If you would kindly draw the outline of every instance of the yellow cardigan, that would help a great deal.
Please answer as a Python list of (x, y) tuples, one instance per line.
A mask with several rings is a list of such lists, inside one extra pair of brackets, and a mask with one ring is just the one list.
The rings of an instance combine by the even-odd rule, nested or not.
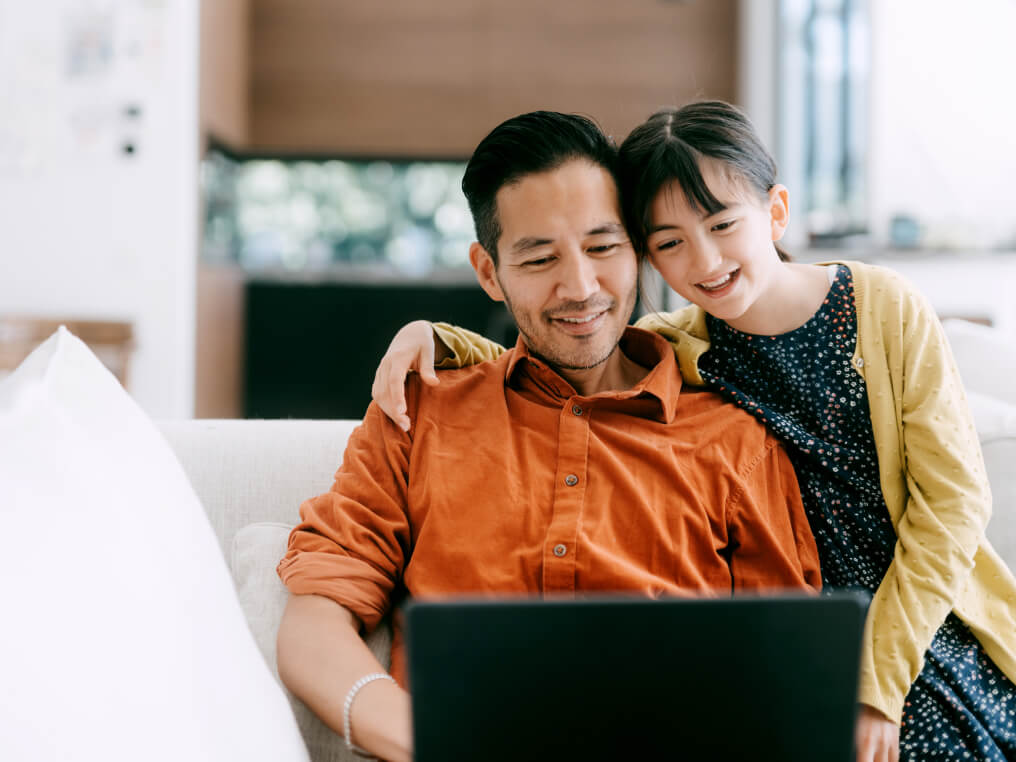
[[(871, 603), (862, 648), (860, 700), (899, 722), (907, 693), (922, 668), (926, 651), (950, 610), (966, 623), (999, 668), (1011, 679), (1016, 680), (1016, 579), (986, 540), (984, 529), (991, 512), (991, 497), (978, 440), (955, 363), (938, 320), (924, 298), (899, 275), (887, 269), (857, 262), (845, 262), (853, 276), (858, 329), (852, 367), (865, 379), (884, 498), (898, 536), (894, 558)], [(638, 321), (637, 326), (660, 333), (673, 344), (685, 382), (703, 386), (697, 361), (710, 346), (704, 311), (692, 305), (670, 314), (649, 314)], [(469, 331), (438, 323), (434, 330), (455, 354), (441, 365), (453, 368), (494, 358), (503, 348)]]

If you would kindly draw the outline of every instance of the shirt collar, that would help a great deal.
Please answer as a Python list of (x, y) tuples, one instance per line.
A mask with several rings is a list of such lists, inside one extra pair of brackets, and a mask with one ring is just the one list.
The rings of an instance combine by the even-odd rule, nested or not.
[[(649, 370), (646, 376), (630, 390), (602, 392), (594, 396), (581, 398), (595, 407), (606, 407), (622, 410), (665, 423), (671, 423), (676, 415), (677, 402), (682, 383), (673, 349), (667, 341), (657, 334), (630, 326), (625, 329), (618, 346), (628, 357)], [(529, 381), (553, 402), (561, 404), (570, 398), (579, 396), (575, 389), (543, 360), (531, 354), (528, 347), (520, 335), (508, 361), (505, 372), (505, 384), (512, 388), (519, 388)]]

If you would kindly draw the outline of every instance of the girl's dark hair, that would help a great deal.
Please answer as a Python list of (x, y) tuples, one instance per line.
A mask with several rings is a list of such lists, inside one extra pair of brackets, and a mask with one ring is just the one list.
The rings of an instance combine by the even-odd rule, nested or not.
[[(720, 101), (705, 101), (689, 104), (679, 109), (668, 108), (658, 111), (631, 132), (619, 148), (618, 180), (626, 226), (636, 251), (643, 255), (647, 252), (651, 206), (659, 191), (673, 182), (677, 183), (692, 206), (710, 216), (726, 208), (709, 190), (701, 174), (700, 161), (706, 157), (720, 161), (752, 190), (764, 198), (776, 183), (776, 165), (747, 116), (733, 105)], [(789, 256), (777, 245), (781, 260), (788, 261)]]
[(616, 180), (617, 147), (591, 119), (580, 115), (546, 111), (537, 111), (514, 117), (500, 124), (479, 143), (467, 165), (462, 182), (462, 188), (472, 213), (478, 241), (497, 264), (497, 244), (502, 232), (497, 214), (496, 195), (501, 188), (519, 181), (525, 176), (555, 169), (572, 159), (584, 159), (603, 168)]

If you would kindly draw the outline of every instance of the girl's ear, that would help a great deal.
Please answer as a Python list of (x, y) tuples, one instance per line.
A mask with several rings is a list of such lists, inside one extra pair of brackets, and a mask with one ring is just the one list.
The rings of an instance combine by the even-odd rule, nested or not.
[(479, 242), (473, 242), (470, 247), (469, 254), (470, 262), (476, 273), (478, 282), (491, 299), (495, 301), (504, 301), (504, 296), (496, 276), (496, 266), (491, 256)]
[(774, 242), (782, 238), (789, 224), (789, 194), (787, 188), (780, 184), (776, 184), (769, 190), (769, 208), (771, 223), (771, 237)]

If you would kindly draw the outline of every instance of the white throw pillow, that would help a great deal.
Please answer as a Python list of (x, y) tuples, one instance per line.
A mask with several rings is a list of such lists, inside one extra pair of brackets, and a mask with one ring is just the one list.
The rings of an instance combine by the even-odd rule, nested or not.
[(305, 760), (309, 758), (286, 699), (260, 655), (245, 621), (224, 560), (204, 512), (177, 460), (150, 421), (82, 342), (62, 328), (0, 384), (0, 591), (0, 758), (7, 760), (265, 760)]
[(959, 319), (950, 319), (943, 322), (944, 330), (949, 342), (966, 389), (1016, 405), (1016, 337), (986, 326)]

